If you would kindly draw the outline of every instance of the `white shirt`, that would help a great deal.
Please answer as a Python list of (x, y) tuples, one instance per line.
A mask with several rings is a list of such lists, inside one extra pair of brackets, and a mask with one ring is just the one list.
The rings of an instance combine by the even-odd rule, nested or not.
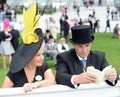
[[(71, 82), (74, 86), (76, 88), (79, 86), (73, 82), (73, 80), (75, 76), (74, 74), (71, 79)], [(87, 60), (87, 57), (84, 58), (80, 57), (77, 53), (77, 55), (80, 61), (81, 60)]]
[(57, 48), (59, 53), (61, 53), (65, 51), (68, 51), (69, 49), (68, 45), (66, 44), (63, 45), (64, 46), (66, 50), (64, 50), (63, 51), (62, 46), (61, 44), (57, 44)]

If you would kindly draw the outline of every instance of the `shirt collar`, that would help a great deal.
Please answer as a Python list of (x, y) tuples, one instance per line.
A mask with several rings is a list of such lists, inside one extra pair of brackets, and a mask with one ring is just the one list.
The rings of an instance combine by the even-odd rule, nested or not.
[(77, 53), (77, 55), (80, 61), (81, 60), (87, 60), (87, 57), (84, 58), (80, 57)]

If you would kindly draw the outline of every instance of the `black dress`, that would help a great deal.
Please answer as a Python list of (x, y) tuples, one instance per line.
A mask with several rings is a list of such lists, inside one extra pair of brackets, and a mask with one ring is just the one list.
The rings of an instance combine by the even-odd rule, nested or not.
[[(24, 69), (22, 69), (22, 70), (16, 73), (11, 73), (10, 70), (7, 74), (7, 75), (14, 84), (14, 87), (22, 87), (25, 83), (29, 83), (28, 82)], [(37, 67), (33, 82), (34, 82), (38, 81), (35, 79), (36, 76), (40, 75), (42, 78), (43, 81), (44, 77), (44, 72), (48, 69), (49, 69), (48, 65), (47, 64), (43, 64), (41, 67)]]

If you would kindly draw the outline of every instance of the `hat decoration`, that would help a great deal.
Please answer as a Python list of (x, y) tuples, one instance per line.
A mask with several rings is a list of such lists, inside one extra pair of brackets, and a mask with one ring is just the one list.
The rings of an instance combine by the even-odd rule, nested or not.
[(37, 28), (39, 24), (39, 22), (40, 16), (43, 15), (43, 14), (45, 10), (45, 7), (44, 9), (41, 15), (39, 13), (38, 10), (38, 6), (36, 0), (30, 7), (29, 9), (23, 12), (23, 22), (25, 26), (25, 27), (22, 33), (21, 34), (23, 41), (19, 47), (17, 49), (12, 58), (11, 64), (10, 67), (10, 71), (13, 73), (19, 72), (21, 70), (26, 66), (29, 64), (29, 63), (34, 57), (40, 48), (43, 42), (43, 37), (42, 30), (41, 28)]
[(38, 6), (37, 7), (37, 2), (35, 1), (29, 9), (25, 11), (25, 8), (23, 11), (23, 22), (25, 26), (25, 27), (21, 35), (23, 39), (23, 43), (28, 44), (32, 43), (33, 42), (38, 42), (38, 37), (34, 32), (34, 30), (38, 27), (39, 23), (39, 18), (40, 16), (38, 10), (36, 10)]
[(8, 19), (5, 19), (3, 22), (4, 27), (10, 27), (10, 23)]

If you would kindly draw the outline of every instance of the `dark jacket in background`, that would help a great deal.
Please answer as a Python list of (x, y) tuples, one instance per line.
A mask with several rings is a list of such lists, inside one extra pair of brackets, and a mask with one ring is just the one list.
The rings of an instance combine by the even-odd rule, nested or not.
[(13, 29), (9, 32), (12, 34), (12, 38), (11, 42), (14, 49), (15, 51), (19, 45), (19, 40), (20, 34), (18, 30), (14, 29)]

